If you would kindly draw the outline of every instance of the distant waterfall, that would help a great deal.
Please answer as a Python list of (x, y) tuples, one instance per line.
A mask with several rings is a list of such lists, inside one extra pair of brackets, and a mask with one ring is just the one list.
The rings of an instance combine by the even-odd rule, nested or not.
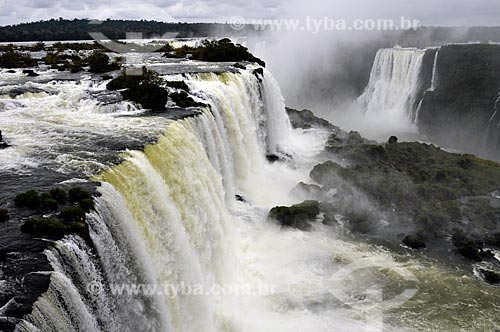
[(377, 52), (368, 85), (363, 94), (357, 99), (356, 106), (365, 111), (366, 115), (382, 118), (395, 118), (403, 120), (408, 120), (412, 122), (415, 120), (415, 114), (419, 100), (420, 83), (420, 78), (425, 50), (411, 49), (394, 48), (390, 49), (382, 49)]
[[(235, 236), (229, 209), (236, 193), (243, 193), (265, 166), (265, 153), (283, 151), (288, 143), (290, 127), (279, 88), (268, 72), (264, 72), (262, 79), (247, 71), (237, 73), (189, 75), (186, 81), (196, 95), (210, 105), (201, 115), (170, 123), (156, 144), (147, 146), (144, 151), (129, 151), (124, 155), (125, 161), (94, 177), (103, 184), (98, 190), (101, 196), (96, 199), (96, 210), (87, 215), (93, 246), (93, 250), (78, 237), (65, 237), (46, 253), (55, 271), (52, 275), (49, 291), (36, 302), (33, 313), (17, 326), (18, 331), (62, 332), (67, 331), (153, 331), (198, 332), (233, 331), (231, 318), (223, 315), (223, 307), (231, 306), (218, 296), (182, 296), (170, 297), (164, 293), (154, 291), (149, 297), (143, 294), (113, 294), (110, 285), (125, 284), (178, 285), (182, 283), (202, 286), (206, 289), (213, 285), (237, 282), (236, 273), (238, 266), (233, 257)], [(104, 286), (98, 293), (87, 287), (94, 283)]]
[(432, 76), (431, 85), (430, 91), (435, 91), (437, 86), (438, 74), (438, 67), (437, 69), (438, 64), (439, 50), (437, 50), (434, 57), (433, 66)]

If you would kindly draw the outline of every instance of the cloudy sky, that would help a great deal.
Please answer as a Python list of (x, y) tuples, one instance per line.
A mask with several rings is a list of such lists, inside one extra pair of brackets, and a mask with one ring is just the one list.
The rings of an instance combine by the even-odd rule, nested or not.
[(235, 16), (239, 16), (250, 19), (285, 18), (322, 17), (327, 16), (334, 19), (372, 18), (398, 18), (402, 16), (420, 20), (423, 25), (500, 25), (500, 0), (332, 0), (208, 0), (204, 1), (194, 0), (49, 0), (0, 0), (0, 25), (5, 25), (52, 18), (89, 18), (102, 19), (111, 18), (134, 19), (153, 19), (162, 21), (213, 22), (224, 22)]

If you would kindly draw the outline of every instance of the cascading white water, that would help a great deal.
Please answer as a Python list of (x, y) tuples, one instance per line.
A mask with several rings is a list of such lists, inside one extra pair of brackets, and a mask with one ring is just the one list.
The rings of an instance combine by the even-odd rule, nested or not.
[[(98, 177), (103, 183), (95, 212), (89, 215), (88, 221), (98, 258), (92, 257), (83, 241), (72, 237), (64, 240), (47, 253), (55, 270), (54, 275), (71, 276), (66, 282), (72, 293), (82, 295), (74, 304), (56, 307), (67, 316), (77, 311), (90, 313), (79, 317), (83, 322), (70, 322), (57, 316), (52, 323), (41, 304), (53, 301), (50, 295), (58, 285), (53, 283), (48, 293), (37, 302), (37, 308), (27, 321), (44, 330), (107, 331), (141, 330), (162, 331), (221, 331), (227, 323), (213, 305), (218, 301), (209, 297), (178, 296), (174, 300), (163, 294), (151, 299), (133, 297), (110, 300), (104, 294), (96, 298), (84, 288), (91, 282), (136, 284), (177, 285), (183, 283), (208, 287), (214, 284), (223, 284), (232, 278), (230, 253), (231, 229), (226, 201), (234, 198), (235, 187), (239, 190), (264, 167), (264, 152), (269, 144), (280, 145), (280, 136), (276, 135), (271, 140), (261, 141), (268, 128), (290, 130), (284, 107), (276, 111), (284, 113), (267, 124), (264, 115), (273, 106), (281, 104), (268, 95), (265, 106), (261, 101), (258, 78), (249, 72), (238, 74), (216, 74), (193, 75), (188, 81), (195, 88), (200, 86), (212, 108), (196, 118), (189, 118), (169, 125), (167, 132), (155, 145), (149, 146), (142, 152), (129, 151), (125, 162)], [(273, 87), (274, 81), (267, 78), (267, 72), (264, 76), (267, 85)]]
[(397, 48), (382, 49), (377, 52), (370, 76), (369, 82), (364, 92), (357, 100), (354, 105), (355, 109), (363, 112), (367, 122), (371, 123), (371, 127), (385, 128), (395, 130), (414, 131), (414, 122), (416, 118), (416, 112), (419, 100), (420, 80), (425, 50)]
[[(141, 133), (161, 138), (142, 152), (128, 151), (123, 156), (125, 161), (100, 173), (94, 179), (102, 182), (94, 211), (86, 216), (92, 244), (72, 236), (59, 241), (46, 253), (54, 269), (49, 290), (35, 303), (33, 311), (16, 327), (19, 332), (171, 331), (248, 332), (333, 331), (354, 332), (374, 330), (369, 320), (365, 325), (363, 313), (350, 308), (334, 297), (332, 290), (340, 288), (352, 295), (352, 302), (361, 301), (359, 291), (366, 285), (401, 287), (401, 280), (390, 270), (394, 268), (412, 271), (421, 280), (419, 298), (394, 311), (386, 313), (384, 331), (395, 332), (419, 330), (440, 331), (489, 331), (495, 324), (497, 296), (459, 271), (451, 272), (437, 264), (405, 254), (396, 259), (389, 250), (347, 239), (332, 228), (317, 223), (310, 232), (281, 228), (265, 219), (270, 207), (296, 203), (298, 199), (288, 194), (299, 181), (310, 181), (307, 174), (321, 160), (319, 154), (329, 133), (313, 129), (287, 132), (288, 120), (271, 125), (267, 121), (267, 112), (273, 113), (276, 119), (286, 119), (280, 92), (267, 93), (269, 105), (276, 105), (265, 110), (265, 76), (262, 82), (249, 71), (232, 74), (199, 74), (187, 76), (186, 82), (194, 93), (210, 106), (198, 116), (174, 122), (161, 117), (114, 118), (90, 101), (78, 102), (85, 90), (79, 85), (62, 86), (60, 96), (43, 96), (36, 101), (23, 97), (18, 100), (28, 106), (28, 111), (13, 108), (0, 113), (14, 142), (27, 142), (34, 147), (42, 138), (48, 147), (67, 144), (69, 138), (56, 139), (60, 131), (78, 141), (93, 142), (94, 133), (110, 132), (132, 138)], [(266, 285), (268, 292), (228, 295), (223, 293), (191, 294), (165, 292), (164, 285), (182, 285), (200, 285), (205, 291), (213, 285), (240, 285), (254, 290)], [(368, 260), (380, 268), (355, 274), (342, 285), (332, 283), (331, 277), (340, 269), (359, 259)], [(283, 129), (275, 139), (277, 149), (293, 155), (293, 162), (268, 164), (263, 156), (270, 151), (269, 130)], [(116, 285), (157, 285), (159, 289), (116, 289)], [(459, 304), (464, 320), (455, 319), (456, 306), (447, 309), (443, 301)], [(32, 123), (16, 133), (16, 123)], [(235, 201), (234, 194), (242, 195), (247, 202)], [(103, 287), (97, 293), (89, 284)]]
[(439, 50), (437, 50), (434, 57), (433, 66), (432, 77), (431, 82), (431, 86), (430, 91), (435, 91), (438, 82), (438, 67), (437, 69), (438, 64)]
[(422, 65), (425, 50), (411, 49), (402, 49), (395, 48), (378, 50), (374, 63), (367, 88), (358, 101), (366, 106), (366, 114), (376, 113), (382, 116), (386, 114), (411, 117), (412, 110), (416, 105), (417, 92)]

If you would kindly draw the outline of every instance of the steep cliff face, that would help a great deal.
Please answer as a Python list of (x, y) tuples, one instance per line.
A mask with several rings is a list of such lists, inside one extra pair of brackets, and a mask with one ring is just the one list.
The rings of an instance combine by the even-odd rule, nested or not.
[(494, 138), (498, 136), (498, 126), (492, 124), (493, 119), (499, 117), (495, 107), (500, 89), (500, 45), (474, 44), (466, 45), (450, 45), (441, 47), (435, 59), (433, 85), (424, 94), (417, 117), (419, 131), (435, 143), (479, 154), (491, 158), (497, 159), (500, 155), (497, 148), (497, 143)]

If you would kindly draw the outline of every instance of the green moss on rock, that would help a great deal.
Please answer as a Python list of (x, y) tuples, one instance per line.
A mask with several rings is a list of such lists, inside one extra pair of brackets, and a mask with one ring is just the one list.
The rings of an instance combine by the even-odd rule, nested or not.
[(290, 206), (291, 207), (282, 206), (274, 207), (269, 213), (269, 218), (278, 221), (282, 226), (296, 228), (304, 231), (308, 231), (311, 227), (310, 223), (316, 219), (320, 213), (320, 209), (319, 202), (315, 201), (304, 201), (303, 203)]
[(79, 207), (71, 207), (61, 210), (58, 216), (60, 219), (67, 223), (82, 222), (86, 221), (85, 220), (85, 210)]
[(36, 209), (40, 207), (40, 203), (41, 203), (39, 194), (36, 190), (31, 190), (24, 193), (17, 195), (14, 200), (16, 207), (23, 208)]
[(54, 189), (50, 189), (48, 193), (50, 196), (52, 198), (58, 202), (60, 204), (62, 204), (66, 202), (67, 198), (68, 195), (67, 195), (66, 191), (60, 188), (52, 188)]
[(141, 104), (143, 108), (147, 109), (160, 110), (164, 109), (168, 100), (168, 93), (167, 88), (163, 87), (164, 83), (156, 72), (144, 68), (142, 76), (133, 76), (123, 73), (119, 76), (111, 81), (107, 85), (107, 89), (112, 90), (119, 90), (123, 97), (128, 100)]
[(75, 187), (75, 188), (70, 189), (68, 193), (70, 201), (74, 203), (77, 202), (79, 202), (85, 199), (91, 198), (91, 196), (90, 192), (79, 187)]

